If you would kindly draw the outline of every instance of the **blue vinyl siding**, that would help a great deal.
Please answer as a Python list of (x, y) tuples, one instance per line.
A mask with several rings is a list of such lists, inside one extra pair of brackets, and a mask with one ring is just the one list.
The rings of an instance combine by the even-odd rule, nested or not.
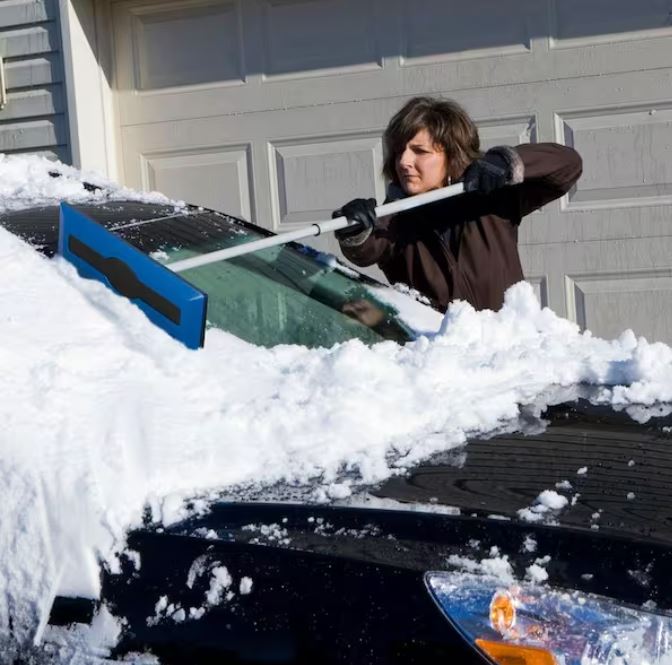
[(62, 160), (67, 163), (71, 162), (68, 130), (66, 98), (57, 0), (1, 0), (0, 5), (0, 53), (4, 60), (8, 102), (6, 107), (0, 111), (0, 153), (35, 153)]

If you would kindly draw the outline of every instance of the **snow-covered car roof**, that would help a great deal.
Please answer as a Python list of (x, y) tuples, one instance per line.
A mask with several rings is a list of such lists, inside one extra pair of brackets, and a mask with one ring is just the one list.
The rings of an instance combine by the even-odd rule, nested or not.
[(165, 205), (178, 209), (185, 207), (184, 201), (174, 200), (158, 192), (142, 192), (121, 186), (97, 173), (80, 171), (68, 165), (42, 157), (29, 155), (7, 155), (0, 153), (0, 213), (56, 205), (63, 201), (67, 201), (74, 205), (119, 200), (134, 201), (142, 203)]

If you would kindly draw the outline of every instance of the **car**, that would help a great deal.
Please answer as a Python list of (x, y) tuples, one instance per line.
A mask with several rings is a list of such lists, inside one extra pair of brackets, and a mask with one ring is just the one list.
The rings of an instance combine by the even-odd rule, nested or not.
[[(104, 610), (124, 626), (107, 658), (122, 660), (157, 657), (160, 663), (249, 663), (394, 664), (471, 663), (568, 665), (665, 662), (672, 657), (672, 499), (668, 490), (672, 463), (672, 405), (661, 404), (622, 409), (599, 404), (598, 395), (587, 386), (563, 387), (523, 405), (498, 436), (474, 438), (350, 498), (325, 504), (301, 487), (239, 488), (194, 508), (190, 517), (168, 525), (154, 523), (149, 513), (144, 527), (130, 532), (117, 567), (102, 567), (100, 599), (56, 596), (50, 611), (48, 638), (57, 643), (58, 629), (94, 623)], [(208, 323), (258, 345), (298, 344), (320, 348), (355, 338), (367, 344), (411, 341), (442, 317), (409, 296), (362, 275), (309, 248), (294, 244), (186, 271), (183, 277), (208, 294)], [(77, 209), (162, 264), (269, 235), (264, 229), (216, 211), (125, 201), (78, 204)], [(41, 206), (2, 214), (0, 224), (51, 257), (57, 250), (59, 206)]]

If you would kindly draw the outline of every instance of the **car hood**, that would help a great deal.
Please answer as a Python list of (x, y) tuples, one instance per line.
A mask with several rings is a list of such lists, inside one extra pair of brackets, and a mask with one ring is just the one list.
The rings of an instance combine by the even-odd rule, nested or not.
[[(474, 440), (439, 462), (416, 467), (409, 475), (392, 478), (374, 492), (376, 497), (427, 506), (434, 509), (469, 516), (591, 529), (631, 538), (660, 541), (672, 545), (672, 496), (669, 491), (672, 474), (672, 419), (666, 406), (617, 412), (612, 407), (596, 406), (585, 400), (550, 408), (541, 419), (528, 423), (528, 432)], [(652, 416), (644, 423), (637, 421)]]
[[(386, 662), (390, 638), (400, 643), (392, 648), (423, 647), (415, 661), (406, 654), (399, 662), (443, 662), (465, 643), (447, 628), (426, 590), (426, 571), (477, 570), (492, 561), (511, 567), (516, 579), (524, 579), (533, 565), (543, 564), (549, 587), (602, 595), (634, 608), (648, 602), (669, 609), (672, 596), (669, 488), (671, 420), (665, 407), (646, 423), (640, 423), (644, 412), (619, 412), (580, 401), (554, 407), (535, 417), (522, 408), (521, 434), (474, 440), (442, 459), (416, 468), (405, 477), (393, 478), (373, 491), (382, 506), (411, 510), (378, 510), (354, 506), (309, 504), (305, 502), (216, 501), (205, 511), (170, 526), (150, 525), (129, 534), (127, 555), (120, 557), (120, 570), (103, 571), (101, 598), (128, 626), (118, 647), (120, 654), (151, 648), (155, 654), (170, 654), (169, 662), (195, 662), (195, 648), (214, 648), (211, 636), (217, 634), (221, 649), (259, 663), (259, 633), (289, 650), (286, 662), (295, 662), (292, 650), (313, 649), (317, 639), (324, 653), (336, 654), (332, 662)], [(198, 608), (207, 590), (208, 575), (194, 582), (200, 571), (223, 570), (234, 580), (252, 579), (255, 591), (247, 596), (232, 586), (231, 601), (208, 611), (200, 622), (155, 621), (159, 599), (170, 599), (173, 608)], [(63, 624), (82, 620), (84, 611), (75, 600), (57, 597), (49, 623)], [(523, 519), (544, 489), (554, 493), (556, 508), (537, 514), (536, 522)], [(328, 628), (305, 632), (301, 627), (321, 622)], [(344, 624), (341, 618), (350, 616), (363, 634)], [(361, 656), (361, 650), (382, 655), (378, 661)], [(473, 662), (462, 652), (455, 661)]]

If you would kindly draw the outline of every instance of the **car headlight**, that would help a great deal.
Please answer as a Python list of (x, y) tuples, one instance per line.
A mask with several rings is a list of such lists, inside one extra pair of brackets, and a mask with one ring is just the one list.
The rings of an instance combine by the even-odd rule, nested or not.
[(464, 573), (430, 572), (425, 577), (427, 585), (439, 606), (464, 637), (499, 665), (660, 665), (672, 663), (672, 618), (655, 612), (626, 606), (606, 597), (524, 583), (505, 584), (494, 578)]

